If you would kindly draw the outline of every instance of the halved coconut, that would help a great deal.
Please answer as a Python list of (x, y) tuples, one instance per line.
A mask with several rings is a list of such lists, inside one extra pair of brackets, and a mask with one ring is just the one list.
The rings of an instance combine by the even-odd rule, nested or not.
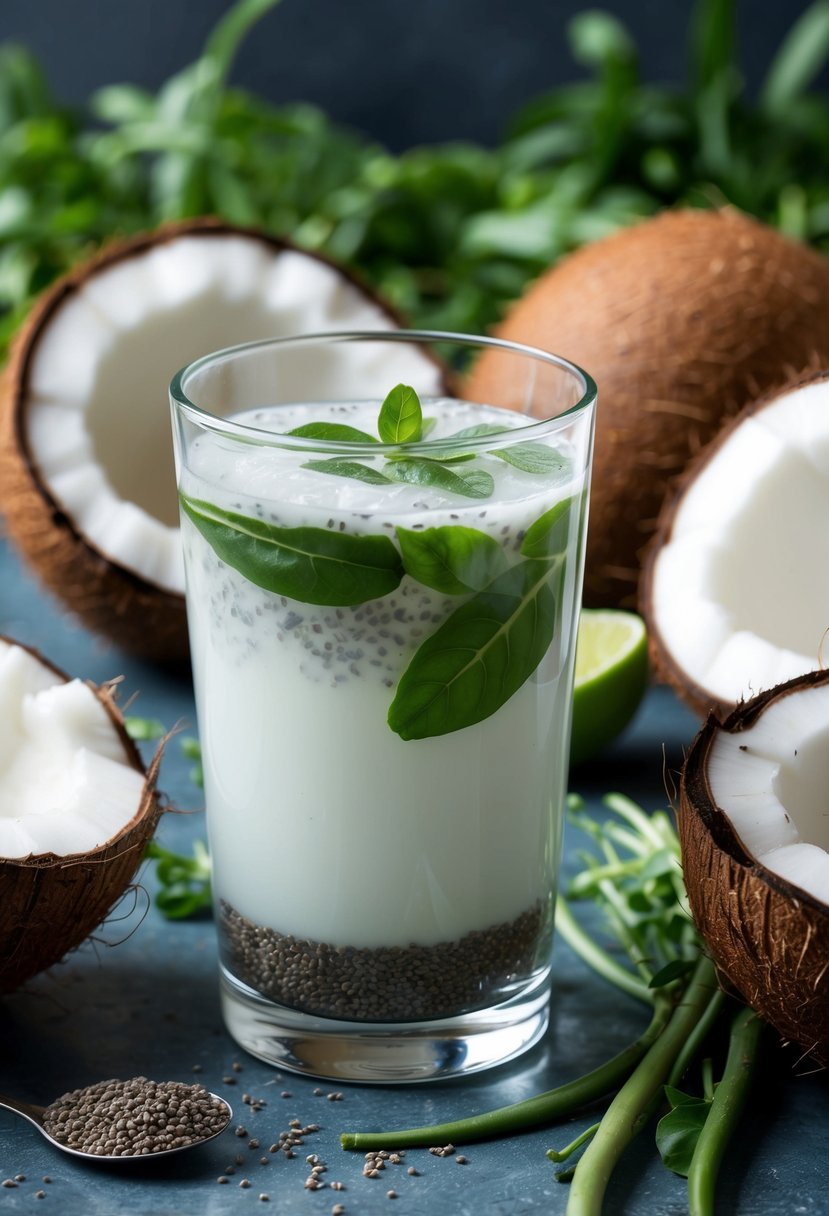
[(158, 820), (161, 807), (155, 790), (156, 764), (147, 773), (135, 746), (128, 736), (110, 690), (71, 679), (33, 651), (0, 637), (0, 888), (0, 992), (8, 992), (59, 960), (91, 934), (129, 886)]
[[(728, 419), (756, 397), (808, 370), (829, 366), (829, 260), (732, 208), (718, 211), (682, 210), (667, 212), (588, 245), (563, 259), (531, 285), (497, 329), (497, 336), (550, 349), (582, 366), (599, 385), (585, 577), (585, 602), (592, 606), (636, 606), (642, 550), (653, 534), (667, 487)], [(476, 392), (501, 391), (493, 382), (493, 362), (485, 353), (471, 373)]]
[(693, 916), (719, 969), (745, 1000), (784, 1035), (824, 1064), (829, 1064), (829, 818), (826, 794), (829, 784), (829, 672), (807, 674), (769, 691), (741, 706), (723, 724), (712, 714), (694, 742), (684, 764), (680, 793), (679, 824), (685, 881)]
[(829, 373), (819, 373), (746, 408), (688, 470), (687, 479), (674, 501), (666, 506), (643, 579), (643, 613), (647, 617), (654, 670), (700, 713), (713, 706), (728, 711), (739, 701), (820, 666), (829, 619)]
[(0, 502), (14, 540), (45, 582), (86, 624), (138, 654), (160, 660), (182, 659), (187, 653), (183, 574), (167, 390), (172, 375), (188, 362), (215, 349), (247, 341), (302, 332), (343, 329), (390, 329), (398, 322), (391, 309), (334, 264), (262, 233), (204, 219), (171, 226), (113, 245), (54, 284), (38, 302), (14, 345), (4, 382), (0, 452)]

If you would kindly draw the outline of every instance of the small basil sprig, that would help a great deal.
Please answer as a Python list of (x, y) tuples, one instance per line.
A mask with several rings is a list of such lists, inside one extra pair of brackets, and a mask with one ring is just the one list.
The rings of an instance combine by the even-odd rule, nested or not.
[[(494, 490), (494, 479), (486, 470), (458, 470), (445, 467), (475, 459), (476, 453), (435, 447), (429, 456), (408, 454), (404, 451), (390, 454), (382, 470), (352, 458), (338, 458), (309, 460), (301, 467), (316, 472), (358, 480), (368, 484), (380, 485), (396, 481), (440, 489), (465, 497), (478, 499), (489, 498)], [(377, 423), (380, 440), (385, 444), (403, 445), (420, 441), (435, 426), (435, 418), (424, 419), (420, 399), (413, 387), (400, 383), (389, 392), (380, 406)], [(543, 444), (531, 442), (520, 442), (503, 449), (494, 449), (488, 453), (525, 472), (537, 475), (547, 475), (562, 471), (566, 466), (561, 456)], [(292, 436), (321, 440), (378, 443), (374, 436), (345, 424), (320, 421), (307, 423), (287, 432)], [(503, 427), (487, 423), (464, 428), (448, 438), (476, 438), (503, 433)]]

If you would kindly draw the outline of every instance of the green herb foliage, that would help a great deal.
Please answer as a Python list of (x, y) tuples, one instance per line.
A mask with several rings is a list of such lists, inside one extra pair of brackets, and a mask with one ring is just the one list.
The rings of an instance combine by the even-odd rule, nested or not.
[[(608, 1180), (627, 1146), (667, 1097), (671, 1110), (660, 1122), (656, 1140), (669, 1169), (688, 1176), (689, 1211), (695, 1216), (713, 1216), (717, 1173), (738, 1124), (753, 1075), (757, 1074), (762, 1024), (751, 1010), (726, 997), (717, 985), (714, 969), (690, 920), (681, 874), (679, 842), (669, 816), (660, 810), (650, 815), (621, 795), (609, 795), (602, 816), (591, 815), (578, 797), (570, 798), (571, 816), (593, 847), (580, 853), (582, 867), (571, 880), (567, 897), (558, 897), (556, 929), (587, 964), (611, 983), (645, 1002), (651, 1009), (650, 1022), (638, 1040), (592, 1072), (513, 1105), (426, 1127), (341, 1134), (343, 1148), (369, 1152), (391, 1143), (407, 1148), (451, 1142), (461, 1144), (514, 1133), (559, 1120), (569, 1121), (584, 1108), (604, 1099), (608, 1104), (602, 1118), (562, 1148), (549, 1150), (548, 1157), (558, 1164), (585, 1148), (574, 1167), (556, 1174), (558, 1181), (570, 1183), (567, 1216), (599, 1216)], [(706, 1053), (712, 1032), (724, 1018), (729, 1030), (728, 1056), (719, 1083), (713, 1081), (713, 1065)], [(598, 906), (603, 921), (594, 937), (575, 920), (571, 904), (581, 898)], [(680, 1079), (691, 1085), (702, 1054), (702, 1094), (678, 1089)], [(603, 945), (608, 928), (629, 963), (622, 962)], [(675, 961), (681, 964), (672, 980), (665, 969)]]
[(450, 525), (416, 531), (399, 527), (396, 530), (406, 572), (422, 584), (448, 595), (461, 595), (481, 590), (506, 569), (506, 557), (503, 549), (490, 534), (461, 525)]
[(397, 444), (416, 442), (422, 438), (422, 409), (417, 393), (409, 386), (400, 383), (388, 393), (381, 406), (378, 418), (378, 429), (380, 438), (384, 443)]
[(399, 585), (403, 570), (399, 553), (391, 540), (384, 536), (356, 536), (313, 527), (284, 528), (253, 517), (222, 509), (212, 504), (191, 499), (180, 493), (182, 508), (221, 559), (256, 585), (272, 592), (317, 605), (354, 605), (385, 596)]
[(161, 887), (154, 902), (166, 919), (190, 919), (200, 915), (209, 915), (212, 907), (211, 884), (211, 861), (205, 845), (199, 840), (194, 841), (192, 857), (188, 857), (166, 849), (155, 840), (151, 840), (147, 846), (144, 856), (156, 862), (156, 877)]
[(825, 248), (829, 245), (829, 187), (824, 170), (829, 139), (829, 99), (809, 89), (829, 54), (829, 11), (824, 0), (816, 0), (792, 25), (758, 89), (748, 93), (735, 49), (735, 0), (695, 0), (685, 87), (656, 86), (642, 79), (635, 43), (617, 18), (594, 8), (576, 14), (563, 31), (582, 78), (536, 98), (508, 121), (506, 138), (493, 150), (466, 144), (423, 147), (395, 156), (303, 103), (277, 106), (227, 84), (238, 44), (277, 0), (237, 0), (223, 15), (198, 58), (151, 93), (128, 82), (100, 88), (79, 113), (55, 100), (39, 66), (25, 47), (0, 46), (0, 344), (7, 339), (37, 291), (112, 234), (136, 232), (170, 219), (210, 213), (285, 235), (359, 269), (417, 325), (481, 333), (540, 271), (565, 252), (668, 206), (735, 204), (793, 236)]

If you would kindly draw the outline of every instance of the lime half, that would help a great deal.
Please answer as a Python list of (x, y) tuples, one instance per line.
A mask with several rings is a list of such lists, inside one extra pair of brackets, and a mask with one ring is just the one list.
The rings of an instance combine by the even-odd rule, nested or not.
[(577, 764), (595, 755), (619, 735), (631, 720), (644, 695), (648, 680), (647, 636), (644, 622), (637, 614), (616, 610), (585, 610), (581, 613), (577, 645), (570, 759), (572, 764)]

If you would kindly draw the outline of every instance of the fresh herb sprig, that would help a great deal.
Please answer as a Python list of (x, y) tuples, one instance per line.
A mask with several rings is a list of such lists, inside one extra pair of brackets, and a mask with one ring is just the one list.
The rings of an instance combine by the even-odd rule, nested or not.
[(507, 137), (495, 148), (456, 144), (419, 147), (396, 156), (305, 104), (277, 106), (228, 84), (235, 52), (254, 24), (274, 7), (277, 0), (237, 0), (220, 19), (198, 58), (151, 92), (128, 82), (99, 88), (77, 114), (55, 99), (36, 60), (24, 47), (0, 46), (0, 352), (37, 292), (103, 240), (177, 218), (214, 213), (233, 223), (258, 225), (359, 268), (417, 327), (483, 333), (530, 281), (565, 252), (669, 206), (732, 203), (802, 240), (829, 247), (829, 199), (824, 170), (829, 131), (828, 99), (811, 88), (829, 54), (829, 15), (825, 0), (816, 0), (794, 20), (758, 89), (749, 88), (735, 49), (736, 0), (696, 0), (690, 25), (688, 81), (672, 88), (644, 80), (634, 39), (615, 15), (593, 8), (575, 15), (562, 32), (583, 77), (532, 100), (506, 123)]
[[(626, 1147), (666, 1100), (673, 1109), (660, 1123), (656, 1141), (669, 1168), (688, 1177), (690, 1216), (713, 1216), (716, 1175), (735, 1130), (757, 1063), (763, 1025), (752, 1011), (725, 996), (717, 986), (714, 969), (689, 918), (681, 875), (679, 843), (669, 817), (660, 811), (650, 816), (620, 794), (606, 798), (606, 817), (589, 816), (581, 799), (570, 798), (570, 817), (594, 845), (581, 855), (582, 868), (557, 903), (556, 928), (568, 943), (598, 974), (651, 1007), (651, 1021), (638, 1040), (591, 1073), (517, 1104), (435, 1126), (367, 1133), (347, 1132), (339, 1137), (345, 1149), (370, 1151), (392, 1143), (408, 1148), (448, 1142), (461, 1143), (512, 1134), (574, 1116), (598, 1100), (614, 1095), (601, 1119), (570, 1143), (547, 1154), (557, 1164), (585, 1149), (576, 1166), (558, 1173), (559, 1180), (571, 1183), (566, 1216), (600, 1216), (607, 1182)], [(627, 962), (627, 966), (578, 925), (570, 905), (580, 898), (597, 903)], [(722, 1078), (715, 1086), (707, 1053), (710, 1037), (724, 1020), (729, 1025), (730, 1045)], [(698, 1058), (702, 1057), (702, 1096), (678, 1090), (680, 1082), (693, 1086)]]
[[(466, 598), (418, 648), (400, 679), (388, 713), (388, 726), (407, 742), (444, 735), (475, 724), (494, 714), (536, 671), (560, 624), (562, 579), (569, 545), (582, 525), (580, 499), (563, 499), (532, 523), (520, 540), (519, 560), (510, 567), (503, 548), (489, 533), (457, 523), (423, 530), (396, 528), (396, 545), (388, 535), (362, 535), (311, 526), (289, 528), (179, 493), (183, 511), (223, 561), (265, 591), (319, 606), (354, 606), (384, 597), (395, 590), (406, 575), (441, 594)], [(421, 440), (426, 422), (416, 390), (399, 383), (383, 399), (377, 421), (380, 442), (396, 445), (380, 470), (362, 460), (338, 457), (304, 462), (304, 469), (379, 484), (403, 481), (475, 498), (488, 498), (494, 490), (493, 476), (482, 468), (447, 466), (447, 458), (476, 456), (450, 446), (436, 459), (407, 453), (406, 446)], [(489, 453), (504, 459), (532, 477), (567, 471), (566, 459), (542, 443), (525, 442)], [(288, 432), (289, 436), (319, 440), (359, 439), (366, 447), (379, 441), (342, 423), (313, 421)], [(503, 428), (487, 424), (466, 429), (453, 438), (479, 438), (503, 432)]]

